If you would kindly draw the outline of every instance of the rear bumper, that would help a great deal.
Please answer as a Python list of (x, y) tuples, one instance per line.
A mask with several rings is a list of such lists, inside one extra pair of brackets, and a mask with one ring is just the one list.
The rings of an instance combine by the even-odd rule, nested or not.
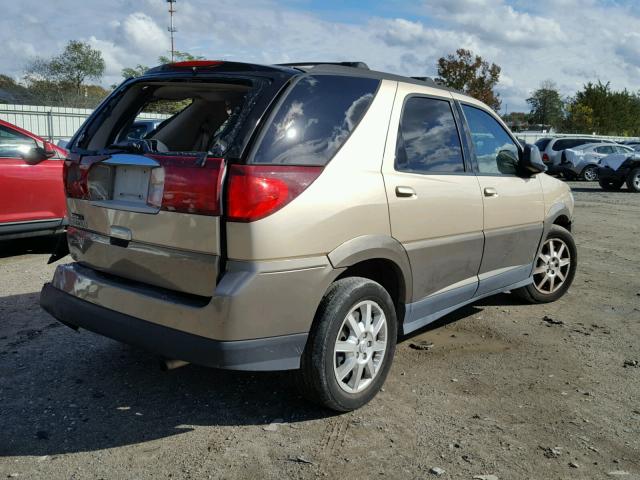
[(212, 297), (195, 296), (151, 286), (100, 272), (77, 263), (57, 266), (52, 282), (42, 289), (41, 306), (63, 323), (87, 329), (129, 344), (137, 345), (166, 357), (219, 368), (250, 370), (282, 370), (298, 368), (300, 357), (317, 308), (325, 291), (341, 270), (333, 268), (326, 257), (266, 262), (227, 262), (226, 271), (218, 283)]
[(306, 343), (307, 334), (296, 334), (250, 340), (228, 341), (218, 341), (142, 320), (80, 299), (61, 290), (48, 283), (43, 287), (40, 300), (42, 308), (66, 325), (76, 328), (83, 328), (128, 344), (137, 346), (170, 359), (178, 359), (205, 366), (228, 369), (257, 371), (264, 370), (286, 370), (299, 368), (299, 360)]

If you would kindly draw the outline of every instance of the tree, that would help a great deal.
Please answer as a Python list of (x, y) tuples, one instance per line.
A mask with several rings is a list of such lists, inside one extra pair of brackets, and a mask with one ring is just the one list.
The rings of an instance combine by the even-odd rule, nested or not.
[(533, 124), (549, 125), (556, 129), (560, 128), (563, 120), (563, 115), (564, 103), (556, 86), (550, 79), (542, 82), (539, 88), (533, 92), (532, 96), (526, 100), (530, 107), (529, 122)]
[[(174, 62), (186, 61), (197, 60), (201, 60), (205, 58), (201, 56), (195, 56), (187, 52), (174, 51)], [(166, 56), (160, 56), (158, 59), (161, 64), (165, 64), (172, 63), (171, 57)]]
[(143, 75), (143, 74), (150, 68), (146, 66), (139, 63), (136, 67), (129, 67), (122, 69), (121, 73), (123, 78), (127, 79), (128, 78), (135, 78)]
[(501, 68), (494, 63), (490, 64), (481, 57), (465, 49), (458, 49), (455, 55), (450, 54), (438, 60), (438, 81), (446, 86), (462, 91), (485, 103), (495, 110), (499, 110), (501, 103), (499, 96), (494, 90), (499, 80)]
[(566, 124), (566, 130), (571, 132), (588, 133), (594, 132), (601, 135), (626, 135), (635, 136), (640, 135), (640, 94), (632, 93), (627, 90), (615, 91), (611, 89), (610, 83), (604, 83), (599, 81), (595, 83), (589, 82), (570, 99), (567, 109), (569, 113)]
[(53, 105), (60, 105), (82, 107), (94, 107), (108, 91), (99, 86), (85, 84), (89, 80), (99, 81), (104, 73), (105, 63), (100, 51), (92, 48), (89, 44), (78, 41), (69, 41), (62, 53), (49, 59), (37, 58), (31, 61), (25, 68), (25, 76), (26, 86), (41, 103)]
[(63, 53), (55, 56), (48, 60), (36, 57), (26, 68), (27, 79), (35, 81), (51, 81), (62, 85), (66, 84), (72, 86), (80, 96), (83, 83), (89, 79), (99, 81), (104, 73), (105, 63), (100, 51), (92, 48), (89, 44), (73, 40), (68, 42)]

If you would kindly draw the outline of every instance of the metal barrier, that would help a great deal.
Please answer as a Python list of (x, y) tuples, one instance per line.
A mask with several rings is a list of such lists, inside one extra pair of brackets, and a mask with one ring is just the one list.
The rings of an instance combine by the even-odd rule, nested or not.
[[(62, 139), (69, 139), (93, 111), (92, 109), (86, 109), (63, 107), (5, 104), (0, 104), (0, 118), (53, 142)], [(142, 113), (137, 118), (144, 119), (163, 119), (168, 117), (164, 114)]]

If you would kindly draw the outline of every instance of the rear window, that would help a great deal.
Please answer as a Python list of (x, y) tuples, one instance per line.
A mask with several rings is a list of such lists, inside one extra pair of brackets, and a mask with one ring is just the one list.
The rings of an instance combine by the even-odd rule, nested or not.
[(311, 165), (324, 166), (338, 151), (363, 117), (372, 101), (380, 81), (374, 79), (327, 75), (317, 75), (302, 77), (289, 92), (275, 113), (253, 156), (252, 163), (265, 164)]
[[(87, 148), (92, 151), (141, 148), (160, 153), (192, 154), (207, 153), (214, 156), (223, 156), (247, 113), (250, 100), (259, 90), (249, 80), (230, 80), (224, 81), (209, 81), (193, 82), (161, 81), (137, 82), (130, 86), (115, 103), (107, 117), (103, 119), (92, 134)], [(140, 119), (144, 113), (148, 119), (150, 115), (161, 121), (156, 127)]]
[(541, 151), (545, 150), (547, 146), (551, 140), (551, 138), (543, 138), (536, 141), (535, 144), (538, 148)]

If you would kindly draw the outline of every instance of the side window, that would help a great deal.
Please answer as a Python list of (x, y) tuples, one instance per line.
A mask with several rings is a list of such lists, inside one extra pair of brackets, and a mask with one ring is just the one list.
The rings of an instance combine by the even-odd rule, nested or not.
[(515, 175), (517, 171), (517, 165), (519, 157), (518, 148), (511, 138), (503, 128), (491, 115), (480, 109), (466, 105), (461, 105), (469, 127), (475, 149), (479, 173), (501, 175)]
[(447, 100), (419, 97), (410, 97), (405, 103), (400, 123), (396, 151), (395, 170), (419, 173), (449, 173), (464, 172), (464, 163), (460, 141), (451, 106)]
[(595, 151), (600, 154), (609, 154), (614, 153), (614, 149), (615, 147), (608, 145), (604, 146), (597, 147), (596, 146)]
[(289, 92), (273, 117), (262, 139), (251, 162), (261, 164), (326, 165), (342, 146), (363, 117), (372, 101), (380, 81), (376, 79), (330, 75), (304, 76)]
[(37, 143), (31, 138), (16, 131), (0, 125), (0, 157), (19, 158), (30, 149), (37, 146)]

